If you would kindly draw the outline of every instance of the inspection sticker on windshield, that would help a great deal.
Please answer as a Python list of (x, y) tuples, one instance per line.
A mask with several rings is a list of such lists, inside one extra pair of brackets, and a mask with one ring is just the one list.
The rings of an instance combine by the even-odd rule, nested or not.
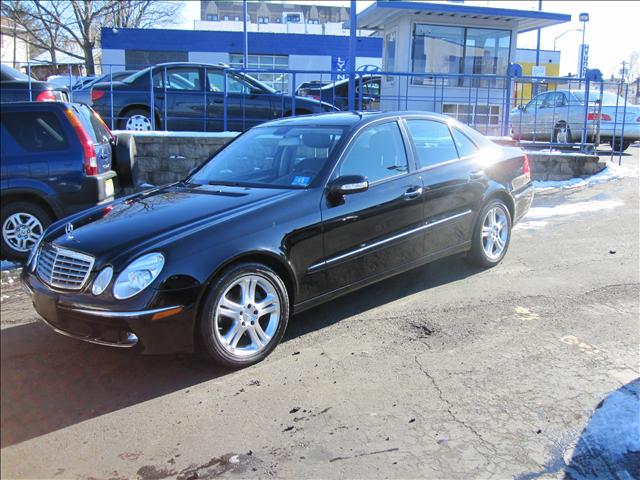
[(291, 183), (292, 185), (301, 186), (308, 186), (310, 182), (311, 178), (307, 176), (295, 176), (292, 181)]

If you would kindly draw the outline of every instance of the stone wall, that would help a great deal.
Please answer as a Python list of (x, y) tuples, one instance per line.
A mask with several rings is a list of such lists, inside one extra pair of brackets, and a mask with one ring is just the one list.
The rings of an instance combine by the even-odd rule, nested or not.
[[(155, 185), (161, 185), (178, 181), (185, 177), (191, 169), (200, 165), (212, 157), (214, 153), (239, 134), (235, 132), (213, 133), (185, 132), (127, 132), (134, 134), (135, 138), (140, 182)], [(121, 133), (117, 131), (113, 134)]]
[(606, 162), (600, 160), (597, 155), (585, 154), (574, 152), (564, 152), (554, 151), (550, 152), (538, 151), (526, 151), (530, 164), (532, 180), (552, 180), (556, 181), (567, 180), (573, 178), (585, 178), (601, 171), (606, 167)]
[[(237, 136), (238, 132), (210, 133), (188, 132), (134, 132), (137, 150), (137, 159), (141, 182), (156, 185), (161, 185), (181, 180), (193, 169), (209, 159), (223, 146)], [(562, 180), (590, 176), (605, 168), (606, 163), (600, 161), (597, 155), (569, 152), (532, 150), (526, 152), (530, 162), (533, 180)]]

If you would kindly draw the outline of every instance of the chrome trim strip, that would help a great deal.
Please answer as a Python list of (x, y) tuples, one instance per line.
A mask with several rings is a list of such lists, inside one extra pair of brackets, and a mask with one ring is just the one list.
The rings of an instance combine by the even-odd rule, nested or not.
[[(97, 310), (86, 308), (70, 308), (71, 311), (78, 313), (101, 317), (112, 318), (117, 318), (140, 317), (179, 308), (184, 308), (184, 305), (174, 305), (176, 306), (166, 307), (155, 309), (139, 311), (131, 311), (127, 312), (117, 311)], [(66, 307), (59, 307), (63, 309)]]
[(88, 337), (77, 335), (61, 330), (50, 323), (45, 319), (41, 317), (44, 323), (49, 327), (55, 332), (64, 336), (94, 344), (113, 347), (122, 348), (130, 348), (135, 346), (138, 342), (138, 337), (134, 334), (130, 332), (127, 332), (128, 339), (131, 339), (130, 343), (120, 343), (105, 341), (100, 339)]
[(312, 265), (308, 269), (308, 271), (314, 270), (320, 267), (325, 266), (340, 260), (387, 243), (435, 226), (467, 215), (473, 212), (472, 210), (468, 210), (442, 219), (427, 223), (423, 225), (385, 239), (380, 240), (351, 251)]

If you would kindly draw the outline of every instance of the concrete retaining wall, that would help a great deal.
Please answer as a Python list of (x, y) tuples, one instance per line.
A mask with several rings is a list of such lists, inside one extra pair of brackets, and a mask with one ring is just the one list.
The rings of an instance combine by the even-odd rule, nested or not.
[[(238, 132), (211, 133), (187, 132), (126, 132), (134, 134), (136, 143), (138, 167), (140, 174), (140, 182), (156, 185), (161, 185), (181, 180), (194, 168), (211, 158), (213, 154), (238, 135)], [(113, 131), (114, 135), (121, 132)]]
[(606, 167), (606, 162), (600, 160), (598, 156), (594, 155), (570, 152), (548, 151), (527, 151), (526, 153), (529, 159), (532, 177), (533, 180), (556, 180), (554, 181), (567, 180), (573, 178), (585, 178), (601, 171)]
[[(213, 154), (238, 135), (238, 132), (210, 133), (188, 132), (135, 132), (140, 181), (156, 185), (161, 185), (177, 181), (185, 177), (190, 170), (208, 160)], [(586, 177), (605, 169), (606, 163), (600, 162), (598, 156), (572, 152), (548, 151), (534, 151), (526, 151), (530, 162), (533, 180), (563, 180)]]

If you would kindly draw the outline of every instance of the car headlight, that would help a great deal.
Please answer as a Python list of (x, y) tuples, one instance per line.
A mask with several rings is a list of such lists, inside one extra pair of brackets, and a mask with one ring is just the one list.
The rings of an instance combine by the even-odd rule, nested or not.
[(35, 269), (37, 264), (38, 252), (44, 237), (44, 234), (42, 234), (32, 249), (30, 250), (26, 266), (33, 272)]
[(113, 288), (113, 294), (116, 299), (127, 299), (139, 293), (151, 284), (160, 273), (164, 264), (164, 256), (160, 253), (150, 253), (137, 259), (130, 264), (121, 272), (117, 278)]
[(98, 274), (93, 283), (92, 288), (92, 294), (97, 296), (104, 292), (104, 291), (108, 286), (112, 278), (113, 274), (113, 267), (107, 266)]

